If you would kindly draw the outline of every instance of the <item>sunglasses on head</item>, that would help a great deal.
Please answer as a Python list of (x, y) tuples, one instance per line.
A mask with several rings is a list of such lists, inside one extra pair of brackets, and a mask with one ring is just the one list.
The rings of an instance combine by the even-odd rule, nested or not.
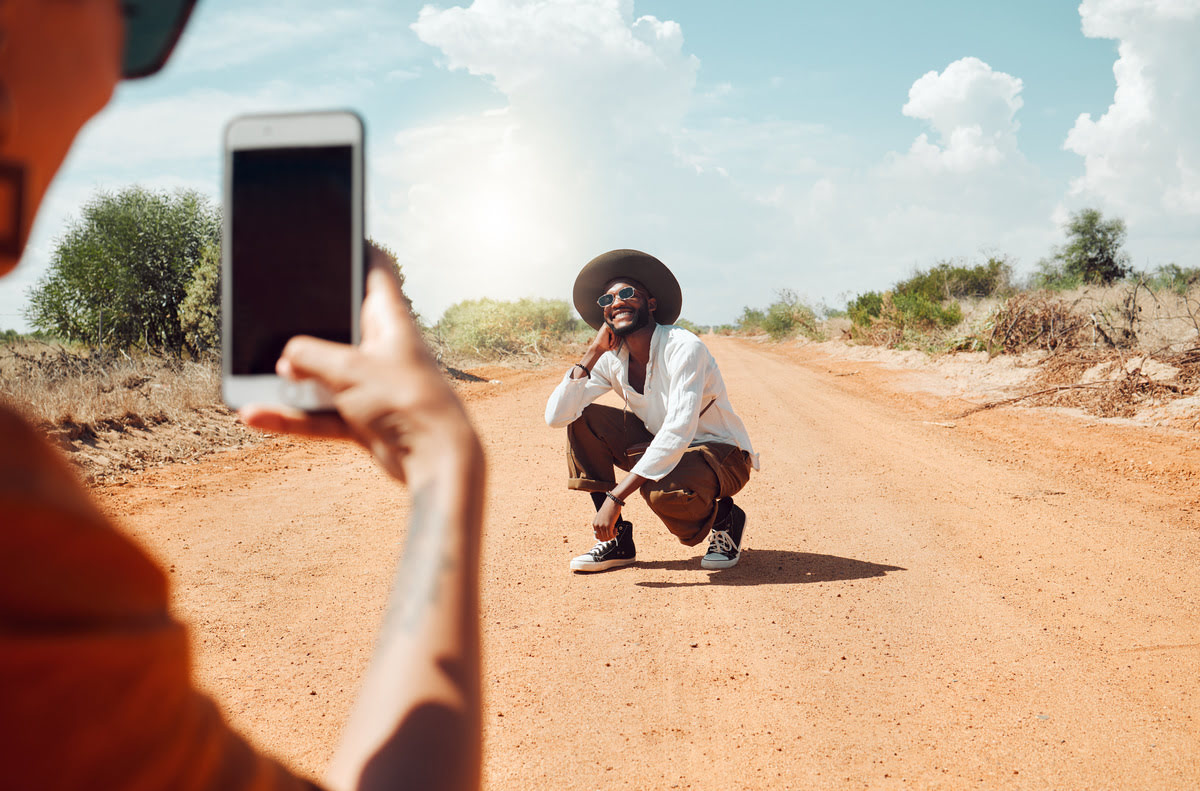
[(597, 300), (597, 304), (603, 308), (607, 307), (613, 304), (617, 297), (623, 301), (631, 299), (638, 291), (632, 286), (627, 286), (620, 289), (616, 294), (606, 293), (601, 295)]
[(165, 64), (181, 34), (195, 5), (196, 0), (120, 0), (125, 32), (125, 40), (121, 74), (125, 78), (143, 77), (155, 73)]

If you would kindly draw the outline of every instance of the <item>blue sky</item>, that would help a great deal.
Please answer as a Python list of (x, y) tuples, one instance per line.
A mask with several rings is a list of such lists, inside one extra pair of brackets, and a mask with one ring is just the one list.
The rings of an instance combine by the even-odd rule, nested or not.
[(835, 306), (861, 291), (880, 289), (938, 260), (1004, 254), (1024, 273), (1050, 251), (1069, 212), (1092, 205), (1129, 223), (1128, 251), (1141, 268), (1168, 262), (1197, 266), (1200, 203), (1200, 0), (1085, 0), (1080, 4), (1022, 0), (999, 4), (950, 2), (730, 3), (685, 0), (482, 0), (462, 6), (364, 0), (335, 4), (298, 0), (281, 16), (276, 3), (202, 0), (177, 54), (161, 76), (122, 85), (110, 107), (85, 130), (47, 199), (24, 263), (0, 285), (0, 327), (26, 328), (21, 313), (26, 291), (45, 270), (56, 236), (94, 191), (138, 183), (158, 189), (195, 188), (218, 198), (220, 129), (231, 116), (246, 112), (352, 106), (368, 121), (368, 231), (400, 253), (416, 308), (431, 320), (456, 300), (481, 297), (567, 297), (578, 266), (607, 248), (636, 247), (656, 254), (675, 270), (684, 287), (684, 316), (702, 324), (734, 321), (744, 305), (764, 306), (784, 287)]

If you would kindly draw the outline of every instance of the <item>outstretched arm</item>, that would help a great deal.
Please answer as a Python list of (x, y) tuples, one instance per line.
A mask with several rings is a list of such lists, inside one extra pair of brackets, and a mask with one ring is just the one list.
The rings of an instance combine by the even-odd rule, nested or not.
[(479, 548), (485, 472), (481, 445), (461, 406), (429, 356), (401, 296), (399, 284), (384, 261), (374, 257), (363, 312), (364, 339), (358, 348), (301, 336), (289, 342), (278, 364), (278, 373), (292, 379), (319, 379), (335, 392), (336, 414), (306, 414), (276, 407), (250, 406), (241, 413), (246, 424), (269, 431), (354, 440), (365, 446), (391, 475), (409, 485), (414, 496), (408, 538), (371, 664), (327, 776), (328, 785), (338, 791), (381, 788), (475, 789), (480, 781)]

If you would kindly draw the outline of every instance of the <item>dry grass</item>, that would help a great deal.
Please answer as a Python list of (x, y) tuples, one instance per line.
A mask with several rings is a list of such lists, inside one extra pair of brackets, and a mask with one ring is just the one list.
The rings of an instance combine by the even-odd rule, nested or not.
[(1087, 318), (1093, 329), (1083, 342), (1099, 347), (1140, 350), (1154, 354), (1184, 351), (1200, 345), (1200, 287), (1195, 287), (1182, 295), (1165, 289), (1154, 291), (1138, 280), (1105, 287), (1092, 286), (1061, 294), (1061, 298), (1072, 305), (1075, 312)]
[[(23, 341), (0, 346), (0, 400), (10, 403), (60, 447), (86, 482), (99, 485), (123, 481), (126, 475), (164, 464), (194, 463), (215, 452), (271, 441), (272, 436), (246, 428), (220, 400), (220, 369), (216, 358), (199, 362), (140, 353), (106, 352), (33, 341)], [(488, 379), (444, 364), (448, 376), (464, 383), (479, 382)]]
[(1107, 287), (1088, 287), (1054, 297), (1047, 295), (1019, 295), (1008, 302), (1036, 316), (1041, 331), (1028, 334), (1045, 339), (1055, 338), (1054, 346), (1042, 342), (1039, 346), (1054, 352), (1041, 364), (1036, 387), (1049, 390), (1029, 398), (1031, 404), (1077, 408), (1102, 417), (1133, 417), (1141, 410), (1197, 393), (1200, 379), (1200, 290), (1181, 294), (1165, 290), (1153, 291), (1140, 280)]
[[(1200, 286), (1181, 294), (1166, 289), (1152, 290), (1143, 279), (1103, 287), (1091, 286), (1068, 292), (1021, 292), (997, 303), (964, 305), (965, 320), (955, 331), (965, 333), (948, 343), (951, 350), (986, 351), (991, 355), (1024, 353), (1036, 350), (1046, 353), (1026, 393), (981, 406), (986, 408), (1019, 402), (1044, 406), (1073, 407), (1103, 417), (1134, 417), (1144, 409), (1163, 406), (1176, 399), (1200, 393)], [(896, 345), (897, 336), (877, 337), (867, 334), (860, 339), (882, 345)]]
[(44, 428), (78, 434), (101, 429), (138, 428), (165, 422), (180, 422), (197, 409), (209, 408), (219, 403), (219, 367), (215, 361), (194, 362), (172, 357), (77, 349), (55, 344), (24, 342), (0, 347), (0, 395)]

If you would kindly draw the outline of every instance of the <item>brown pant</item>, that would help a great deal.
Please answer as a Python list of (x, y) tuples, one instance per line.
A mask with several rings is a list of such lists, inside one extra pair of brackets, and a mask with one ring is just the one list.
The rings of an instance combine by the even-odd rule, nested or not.
[[(683, 544), (690, 546), (701, 543), (707, 536), (716, 517), (716, 499), (733, 496), (747, 484), (752, 466), (748, 453), (733, 445), (721, 443), (705, 443), (689, 448), (672, 471), (658, 481), (647, 480), (639, 490), (651, 509)], [(613, 407), (593, 404), (584, 408), (581, 416), (568, 426), (568, 488), (590, 492), (607, 492), (615, 487), (614, 465), (628, 472), (638, 460), (627, 452), (632, 446), (650, 442), (654, 437), (636, 415)]]

